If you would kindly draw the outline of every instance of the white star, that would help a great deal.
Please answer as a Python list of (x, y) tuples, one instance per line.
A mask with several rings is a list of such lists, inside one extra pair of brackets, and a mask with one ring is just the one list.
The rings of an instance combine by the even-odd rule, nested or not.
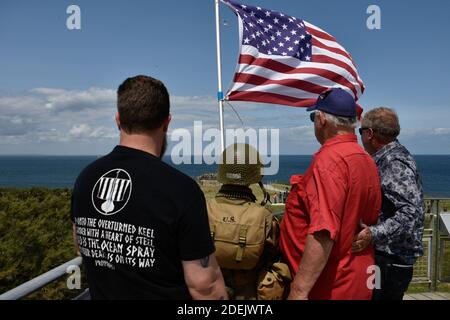
[(255, 14), (252, 10), (250, 14), (252, 18), (253, 16), (254, 18)]
[(304, 58), (308, 61), (310, 61), (312, 59), (308, 56), (307, 56)]
[(273, 27), (270, 23), (267, 27), (270, 29), (274, 28)]
[(287, 36), (284, 38), (286, 41), (290, 41), (291, 38)]
[(300, 37), (303, 41), (306, 37), (305, 36), (305, 35), (302, 34)]
[(298, 57), (300, 57), (300, 53), (297, 52), (296, 55)]
[(277, 36), (281, 36), (283, 34), (279, 31), (277, 31), (276, 34)]
[(296, 45), (297, 45), (301, 42), (299, 40), (295, 40), (294, 43)]
[(284, 43), (281, 42), (277, 45), (279, 45), (279, 47), (284, 47)]
[(256, 33), (257, 38), (258, 37), (262, 36), (261, 35), (261, 34), (258, 30)]
[(271, 40), (274, 41), (276, 40), (275, 36), (271, 36)]
[(310, 44), (308, 42), (306, 45), (307, 48), (310, 48)]
[(250, 43), (250, 39), (247, 37), (248, 38), (244, 39), (244, 44), (249, 44)]
[(270, 17), (271, 15), (272, 14), (268, 11), (265, 12), (266, 17)]
[(285, 52), (282, 53), (283, 56), (287, 56), (287, 53)]
[(253, 34), (250, 36), (254, 39), (256, 39), (256, 38), (255, 34)]
[(266, 41), (263, 41), (262, 44), (263, 46), (267, 46), (267, 45)]
[(251, 27), (254, 27), (254, 24), (250, 22), (248, 25)]
[(248, 7), (245, 5), (241, 5), (242, 9), (246, 9)]
[(285, 25), (282, 26), (283, 30), (287, 30), (288, 26), (287, 28), (287, 25), (283, 24)]
[(278, 48), (274, 47), (273, 50), (275, 52), (279, 51), (278, 50)]
[(296, 17), (292, 17), (293, 20), (297, 20), (297, 18)]
[(280, 13), (280, 16), (282, 17), (286, 16), (282, 13)]
[(267, 53), (270, 55), (273, 53), (269, 50)]
[(257, 22), (259, 24), (261, 24), (265, 21), (263, 19), (259, 19)]
[(245, 18), (249, 18), (248, 17), (245, 13), (244, 16)]
[(274, 21), (275, 24), (278, 24), (279, 23), (279, 19), (277, 18), (275, 18)]
[(296, 35), (297, 33), (297, 31), (296, 30), (292, 30), (291, 33), (292, 35)]
[(263, 9), (261, 7), (257, 7), (257, 10), (260, 11)]
[(304, 52), (304, 48), (303, 47), (300, 49), (302, 53)]
[(269, 30), (266, 26), (266, 28), (264, 28), (264, 32), (267, 33), (269, 32)]
[(289, 47), (288, 50), (289, 51), (293, 51), (293, 47)]
[(248, 31), (249, 31), (248, 27), (245, 27), (245, 30)]
[(293, 23), (294, 20), (291, 18), (287, 19), (289, 20), (289, 22)]

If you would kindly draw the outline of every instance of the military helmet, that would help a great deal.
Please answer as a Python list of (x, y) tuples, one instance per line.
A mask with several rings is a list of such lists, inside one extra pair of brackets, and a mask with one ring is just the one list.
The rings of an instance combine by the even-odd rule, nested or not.
[(224, 152), (222, 153), (221, 162), (218, 167), (218, 181), (223, 184), (242, 185), (249, 185), (259, 183), (262, 178), (261, 170), (263, 167), (258, 151), (248, 144), (236, 143), (226, 148)]

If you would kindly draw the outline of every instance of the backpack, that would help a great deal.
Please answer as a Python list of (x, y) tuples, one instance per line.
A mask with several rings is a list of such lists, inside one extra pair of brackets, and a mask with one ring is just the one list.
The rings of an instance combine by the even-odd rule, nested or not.
[[(215, 254), (218, 262), (221, 268), (236, 270), (251, 270), (257, 267), (264, 250), (265, 243), (269, 232), (271, 221), (267, 216), (272, 214), (262, 206), (252, 203), (245, 203), (241, 205), (234, 204), (230, 202), (218, 202), (214, 199), (208, 202), (208, 212), (211, 235), (215, 243), (216, 250)], [(269, 226), (266, 224), (270, 221)]]

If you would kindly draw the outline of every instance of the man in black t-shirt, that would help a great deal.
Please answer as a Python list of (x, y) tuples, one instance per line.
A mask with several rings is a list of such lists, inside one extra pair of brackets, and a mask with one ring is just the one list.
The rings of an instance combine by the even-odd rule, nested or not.
[(120, 144), (111, 153), (88, 166), (79, 176), (74, 187), (71, 212), (71, 217), (78, 248), (83, 258), (92, 299), (175, 299), (179, 300), (194, 299), (226, 299), (226, 294), (223, 279), (214, 254), (215, 249), (210, 234), (204, 195), (195, 181), (161, 161), (166, 147), (166, 135), (171, 118), (168, 92), (161, 82), (149, 77), (140, 76), (126, 80), (118, 89), (118, 111), (116, 119), (120, 134)]

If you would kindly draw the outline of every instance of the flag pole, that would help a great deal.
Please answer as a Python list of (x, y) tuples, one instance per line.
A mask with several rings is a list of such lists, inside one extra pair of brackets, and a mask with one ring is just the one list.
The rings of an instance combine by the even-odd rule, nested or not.
[(222, 153), (225, 149), (224, 123), (224, 98), (222, 84), (222, 76), (221, 53), (221, 48), (220, 25), (220, 9), (219, 5), (221, 0), (215, 0), (215, 5), (216, 27), (216, 33), (217, 55), (218, 79), (218, 92), (219, 114), (220, 123), (221, 141), (221, 147)]

